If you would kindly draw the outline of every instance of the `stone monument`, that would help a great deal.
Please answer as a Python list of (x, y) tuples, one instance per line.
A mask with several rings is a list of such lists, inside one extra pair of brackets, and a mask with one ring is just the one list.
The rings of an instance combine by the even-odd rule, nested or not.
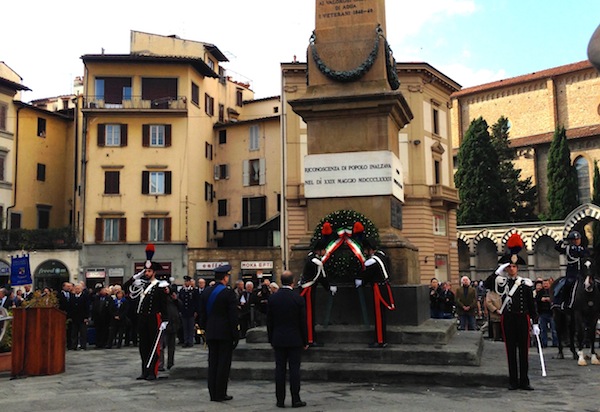
[[(293, 109), (307, 124), (307, 155), (304, 160), (304, 184), (309, 230), (313, 230), (323, 217), (337, 210), (352, 209), (366, 216), (379, 230), (380, 245), (390, 258), (391, 270), (390, 277), (399, 309), (388, 318), (395, 318), (390, 323), (417, 325), (429, 318), (428, 293), (427, 286), (420, 285), (417, 249), (402, 232), (402, 205), (404, 198), (402, 168), (399, 158), (398, 132), (414, 117), (399, 88), (395, 61), (385, 35), (385, 0), (316, 0), (316, 27), (311, 38), (307, 53), (308, 85), (305, 95), (289, 102)], [(289, 266), (298, 274), (310, 243), (310, 236), (304, 241), (292, 247)], [(337, 317), (335, 310), (331, 318), (331, 323), (347, 323), (360, 318), (342, 310)], [(335, 298), (336, 302), (345, 298), (341, 295)]]

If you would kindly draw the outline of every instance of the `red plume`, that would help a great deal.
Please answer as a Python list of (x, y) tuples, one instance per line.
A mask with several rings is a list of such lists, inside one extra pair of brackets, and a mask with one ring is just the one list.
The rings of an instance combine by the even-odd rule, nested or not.
[(145, 251), (147, 260), (149, 261), (153, 259), (152, 258), (155, 252), (155, 248), (154, 244), (151, 244), (151, 243), (147, 245)]
[(509, 238), (506, 244), (508, 249), (509, 249), (512, 254), (517, 254), (523, 249), (524, 245), (523, 241), (519, 234), (517, 233), (513, 233)]
[(359, 221), (358, 221), (354, 223), (353, 228), (353, 234), (361, 233), (364, 232), (364, 228), (363, 224)]
[(325, 222), (322, 227), (321, 233), (323, 234), (321, 235), (331, 235), (333, 232), (331, 224), (329, 222)]

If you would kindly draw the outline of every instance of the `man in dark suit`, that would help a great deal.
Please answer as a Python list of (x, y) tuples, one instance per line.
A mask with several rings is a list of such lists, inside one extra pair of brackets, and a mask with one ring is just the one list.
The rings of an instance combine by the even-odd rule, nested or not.
[(204, 291), (200, 296), (200, 311), (199, 324), (201, 329), (205, 330), (205, 336), (209, 350), (208, 361), (208, 388), (211, 401), (221, 402), (233, 399), (233, 397), (227, 394), (227, 390), (233, 351), (239, 338), (238, 329), (238, 314), (236, 293), (229, 287), (231, 265), (225, 265), (215, 269), (215, 284)]
[(292, 398), (292, 407), (304, 407), (307, 403), (300, 400), (300, 367), (302, 350), (308, 349), (308, 338), (306, 318), (306, 307), (305, 300), (293, 290), (294, 277), (290, 271), (284, 271), (281, 277), (281, 289), (276, 293), (271, 295), (268, 302), (267, 321), (268, 338), (275, 351), (276, 367), (275, 371), (277, 407), (284, 407), (286, 378), (286, 370), (289, 364), (289, 372), (290, 390)]
[(79, 285), (74, 285), (73, 292), (68, 302), (67, 314), (70, 320), (71, 318), (71, 347), (68, 349), (76, 350), (80, 347), (85, 351), (87, 347), (87, 326), (89, 319), (89, 303), (86, 295), (82, 293), (82, 287)]

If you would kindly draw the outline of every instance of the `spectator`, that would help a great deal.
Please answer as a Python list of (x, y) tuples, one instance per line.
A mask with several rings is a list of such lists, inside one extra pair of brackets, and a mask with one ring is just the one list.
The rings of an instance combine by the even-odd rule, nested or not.
[(501, 326), (501, 314), (500, 310), (502, 305), (502, 300), (500, 295), (494, 290), (489, 290), (486, 295), (485, 304), (489, 316), (490, 328), (492, 333), (491, 337), (492, 337), (494, 341), (503, 341)]
[(439, 282), (436, 278), (432, 278), (430, 282), (429, 292), (430, 304), (430, 317), (435, 319), (439, 319), (443, 318), (442, 303), (441, 301), (442, 289), (439, 284)]
[(460, 323), (459, 324), (459, 330), (476, 330), (475, 314), (477, 307), (477, 297), (476, 290), (471, 285), (471, 280), (466, 276), (461, 277), (461, 286), (458, 287), (455, 293), (456, 308)]
[(238, 302), (245, 290), (245, 286), (244, 281), (240, 279), (241, 280), (236, 281), (234, 292), (235, 292), (238, 300)]
[(180, 314), (182, 307), (181, 303), (178, 298), (178, 294), (175, 285), (169, 285), (169, 295), (166, 302), (166, 309), (169, 322), (161, 337), (161, 347), (162, 349), (159, 354), (159, 360), (158, 371), (164, 371), (164, 359), (165, 349), (167, 352), (167, 369), (171, 369), (174, 365), (177, 332), (181, 323), (180, 318)]
[(13, 300), (12, 298), (13, 303), (13, 307), (19, 307), (21, 306), (23, 301), (24, 301), (22, 293), (22, 290), (18, 289), (14, 295)]
[(197, 281), (197, 285), (198, 293), (200, 294), (205, 290), (206, 286), (206, 280), (203, 278), (199, 278)]
[(238, 308), (240, 331), (240, 338), (242, 339), (246, 337), (247, 330), (253, 326), (254, 314), (254, 305), (256, 298), (254, 292), (254, 285), (251, 281), (247, 281), (245, 285), (245, 289), (242, 293), (238, 301)]
[(28, 284), (29, 285), (24, 285), (23, 299), (27, 301), (31, 300), (33, 298), (32, 285)]
[(444, 319), (454, 319), (455, 301), (455, 296), (451, 288), (451, 282), (444, 282), (442, 286), (441, 305)]
[(69, 304), (67, 313), (71, 324), (71, 333), (72, 335), (70, 339), (71, 345), (68, 349), (75, 350), (79, 348), (86, 350), (87, 348), (87, 327), (89, 319), (89, 303), (86, 295), (84, 294), (80, 285), (76, 285), (73, 289), (73, 294), (69, 300)]
[(478, 306), (478, 315), (480, 319), (487, 317), (487, 310), (485, 305), (486, 291), (483, 280), (479, 280), (474, 286), (476, 290)]
[(279, 285), (277, 283), (273, 282), (271, 282), (269, 286), (271, 293), (272, 294), (276, 293), (279, 289)]
[(108, 343), (108, 336), (110, 324), (110, 307), (112, 304), (112, 299), (108, 293), (108, 288), (101, 288), (92, 303), (92, 309), (91, 314), (96, 334), (96, 349), (101, 349), (106, 347)]
[(255, 308), (258, 310), (255, 310), (255, 323), (260, 326), (265, 325), (266, 323), (266, 315), (268, 303), (268, 299), (270, 295), (270, 287), (269, 289), (270, 282), (268, 279), (264, 279), (262, 283), (258, 287), (258, 289), (255, 293), (256, 297)]
[(109, 307), (110, 320), (109, 327), (109, 335), (106, 347), (107, 349), (111, 349), (116, 338), (117, 341), (116, 348), (121, 348), (126, 332), (128, 320), (127, 316), (129, 311), (129, 302), (125, 297), (123, 292), (120, 288), (116, 290), (115, 298), (111, 303)]
[(536, 292), (534, 298), (536, 302), (539, 317), (540, 335), (540, 339), (543, 347), (547, 347), (548, 341), (548, 331), (550, 330), (552, 338), (552, 346), (558, 346), (558, 338), (552, 312), (552, 300), (550, 290), (550, 280), (544, 280), (540, 283), (542, 288), (538, 289), (538, 285), (536, 281)]

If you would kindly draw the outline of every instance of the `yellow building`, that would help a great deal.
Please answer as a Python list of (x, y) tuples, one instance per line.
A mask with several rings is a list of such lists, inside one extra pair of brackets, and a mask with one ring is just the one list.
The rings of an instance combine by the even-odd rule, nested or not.
[(123, 55), (82, 55), (85, 68), (84, 93), (83, 156), (84, 160), (83, 237), (85, 256), (83, 264), (88, 282), (107, 277), (111, 283), (121, 281), (131, 275), (145, 260), (143, 243), (157, 243), (154, 259), (163, 265), (164, 272), (178, 279), (192, 271), (187, 262), (187, 250), (216, 246), (213, 230), (217, 210), (214, 187), (214, 125), (226, 120), (226, 113), (235, 114), (236, 103), (252, 98), (253, 94), (249, 88), (230, 81), (220, 63), (228, 60), (215, 45), (179, 39), (175, 36), (161, 36), (133, 31), (131, 37), (131, 53)]
[[(397, 63), (396, 67), (401, 84), (400, 89), (414, 115), (413, 120), (401, 130), (398, 136), (398, 149), (403, 167), (405, 200), (402, 210), (402, 232), (419, 250), (420, 279), (422, 283), (429, 283), (431, 277), (436, 277), (442, 281), (451, 280), (456, 282), (458, 275), (458, 257), (456, 239), (456, 210), (458, 199), (452, 176), (452, 143), (450, 133), (450, 95), (461, 88), (458, 84), (426, 63)], [(307, 125), (295, 114), (287, 102), (305, 94), (306, 90), (306, 63), (291, 62), (282, 64), (283, 111), (282, 115), (284, 148), (283, 168), (284, 190), (284, 208), (282, 242), (285, 262), (289, 259), (289, 251), (292, 246), (311, 236), (314, 228), (308, 227), (304, 191), (303, 161), (307, 151)]]

